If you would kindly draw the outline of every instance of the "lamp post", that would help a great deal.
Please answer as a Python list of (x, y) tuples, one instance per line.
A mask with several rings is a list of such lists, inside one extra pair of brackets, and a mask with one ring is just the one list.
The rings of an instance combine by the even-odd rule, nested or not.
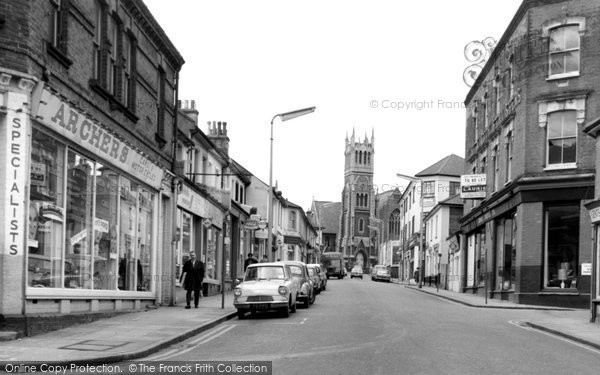
[(267, 237), (267, 251), (269, 260), (273, 262), (272, 249), (272, 211), (273, 189), (272, 183), (273, 171), (273, 124), (276, 118), (280, 118), (282, 122), (286, 121), (305, 115), (315, 112), (316, 108), (315, 106), (306, 108), (288, 112), (277, 114), (272, 118), (270, 125), (270, 161), (269, 184), (268, 204), (267, 209), (268, 214)]
[(421, 185), (420, 198), (420, 244), (419, 244), (421, 255), (420, 260), (419, 283), (418, 287), (421, 288), (423, 287), (424, 279), (425, 259), (425, 251), (424, 247), (425, 241), (424, 219), (423, 214), (424, 214), (423, 205), (423, 180), (417, 177), (396, 173), (397, 177), (407, 179), (414, 182), (420, 182)]

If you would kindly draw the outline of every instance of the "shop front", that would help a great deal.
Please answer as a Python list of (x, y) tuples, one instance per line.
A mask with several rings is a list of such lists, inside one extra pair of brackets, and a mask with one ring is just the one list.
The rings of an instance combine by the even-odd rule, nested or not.
[[(181, 275), (183, 265), (188, 259), (190, 251), (194, 251), (198, 258), (205, 264), (205, 278), (203, 282), (204, 295), (213, 295), (220, 291), (223, 268), (223, 236), (222, 229), (226, 213), (224, 209), (218, 206), (209, 199), (203, 196), (185, 183), (179, 192), (177, 200), (178, 211), (176, 221), (177, 225), (176, 236), (176, 276), (178, 281)], [(231, 273), (229, 255), (226, 251), (224, 271), (226, 277)], [(183, 300), (179, 294), (183, 295), (182, 290), (178, 294), (178, 301)]]
[(163, 235), (158, 221), (165, 209), (161, 190), (169, 192), (164, 170), (146, 155), (136, 150), (131, 143), (104, 124), (84, 113), (46, 86), (40, 83), (33, 93), (31, 118), (23, 113), (18, 115), (20, 125), (14, 128), (10, 149), (19, 153), (19, 161), (6, 159), (7, 175), (15, 177), (5, 188), (5, 202), (13, 208), (5, 211), (13, 217), (4, 235), (10, 239), (11, 256), (22, 259), (21, 266), (5, 270), (2, 280), (23, 280), (22, 293), (2, 293), (3, 306), (12, 306), (1, 313), (24, 315), (43, 313), (57, 313), (96, 312), (138, 309), (148, 304), (155, 304), (160, 298), (161, 284), (170, 282), (170, 277), (161, 268), (162, 253), (158, 247)]

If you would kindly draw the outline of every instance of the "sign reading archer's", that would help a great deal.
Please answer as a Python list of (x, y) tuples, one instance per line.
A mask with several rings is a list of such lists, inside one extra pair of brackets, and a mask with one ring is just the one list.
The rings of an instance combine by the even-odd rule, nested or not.
[(482, 199), (486, 198), (486, 174), (478, 174), (474, 175), (461, 175), (461, 188), (460, 199)]

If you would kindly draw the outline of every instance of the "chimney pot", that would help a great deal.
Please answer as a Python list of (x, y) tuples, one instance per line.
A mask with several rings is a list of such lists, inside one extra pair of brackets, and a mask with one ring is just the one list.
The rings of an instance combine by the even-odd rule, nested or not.
[(190, 109), (196, 109), (196, 105), (195, 100), (191, 100), (191, 106), (192, 108)]

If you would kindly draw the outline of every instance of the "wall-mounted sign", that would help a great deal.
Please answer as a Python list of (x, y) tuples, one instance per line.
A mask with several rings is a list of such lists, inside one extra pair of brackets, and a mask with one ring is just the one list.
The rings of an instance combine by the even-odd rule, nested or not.
[(259, 224), (258, 221), (254, 220), (247, 220), (244, 225), (244, 228), (248, 230), (255, 230), (259, 228)]
[(44, 88), (38, 102), (33, 106), (37, 109), (37, 113), (31, 114), (33, 118), (70, 140), (93, 152), (97, 155), (155, 188), (160, 188), (163, 175), (163, 171), (161, 167), (153, 163), (142, 154), (134, 150), (130, 145), (107, 128), (85, 114), (48, 90)]
[(581, 266), (581, 275), (584, 276), (591, 276), (592, 274), (592, 263), (582, 263)]
[(586, 204), (585, 206), (589, 211), (591, 222), (593, 224), (595, 224), (600, 223), (600, 200), (598, 200)]
[(460, 199), (484, 199), (486, 196), (486, 174), (478, 174), (474, 175), (461, 175), (461, 188)]

